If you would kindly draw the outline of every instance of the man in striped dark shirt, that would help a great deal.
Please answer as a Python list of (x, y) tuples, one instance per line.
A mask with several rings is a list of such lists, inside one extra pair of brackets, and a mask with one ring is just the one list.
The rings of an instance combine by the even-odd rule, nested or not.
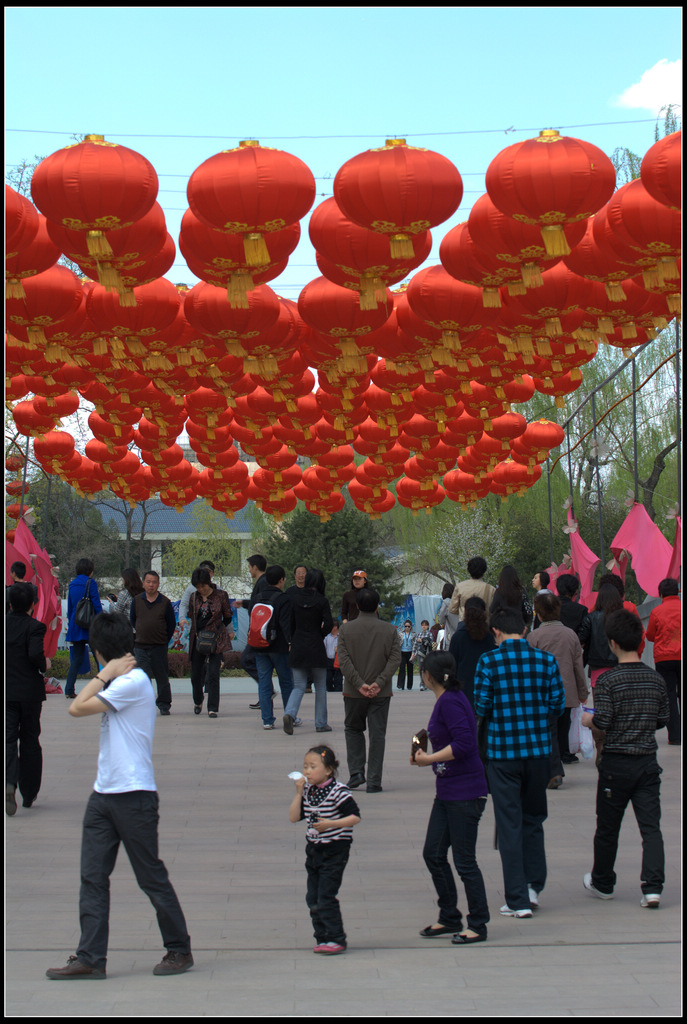
[(492, 615), (490, 623), (498, 649), (482, 654), (477, 664), (474, 680), (475, 710), (477, 717), (488, 720), (487, 745), (487, 777), (493, 801), (504, 880), (506, 903), (499, 911), (504, 916), (531, 917), (546, 879), (543, 823), (547, 816), (547, 788), (551, 747), (549, 718), (561, 716), (565, 706), (565, 693), (557, 662), (553, 655), (530, 646), (525, 639), (525, 625), (519, 610), (503, 609)]
[(656, 759), (656, 729), (668, 725), (669, 711), (667, 688), (661, 676), (640, 661), (638, 651), (643, 639), (643, 628), (638, 616), (624, 608), (608, 615), (605, 626), (610, 648), (618, 659), (618, 665), (599, 676), (595, 690), (593, 715), (586, 712), (582, 717), (582, 725), (594, 726), (605, 731), (604, 746), (598, 762), (597, 827), (594, 839), (594, 865), (591, 873), (584, 876), (583, 884), (588, 891), (601, 899), (612, 899), (616, 878), (614, 868), (622, 819), (627, 805), (631, 802), (642, 837), (641, 896), (640, 906), (655, 909), (659, 907), (665, 878), (664, 846), (660, 826), (660, 767)]

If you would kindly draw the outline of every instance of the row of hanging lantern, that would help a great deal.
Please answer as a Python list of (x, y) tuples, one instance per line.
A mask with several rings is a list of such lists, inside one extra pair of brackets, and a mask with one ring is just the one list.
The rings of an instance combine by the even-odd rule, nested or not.
[[(13, 411), (18, 430), (35, 437), (35, 458), (88, 494), (107, 486), (134, 504), (154, 492), (179, 509), (199, 495), (230, 515), (251, 498), (272, 515), (283, 516), (299, 499), (324, 519), (342, 506), (344, 483), (356, 505), (375, 517), (398, 501), (415, 511), (444, 500), (474, 501), (490, 492), (506, 496), (532, 485), (541, 474), (540, 463), (563, 436), (555, 424), (530, 424), (510, 409), (538, 391), (555, 396), (557, 405), (582, 382), (580, 367), (594, 357), (600, 340), (625, 349), (643, 343), (679, 312), (679, 133), (661, 140), (646, 154), (641, 179), (616, 191), (613, 165), (597, 147), (550, 131), (500, 152), (487, 171), (487, 194), (476, 203), (467, 222), (446, 234), (440, 249), (441, 265), (419, 270), (402, 293), (389, 290), (423, 263), (431, 250), (431, 229), (453, 215), (463, 195), (460, 174), (447, 158), (396, 139), (347, 161), (334, 178), (334, 195), (312, 211), (309, 230), (322, 276), (304, 287), (297, 304), (278, 297), (266, 283), (281, 273), (300, 236), (300, 221), (314, 201), (315, 179), (299, 158), (249, 142), (209, 159), (191, 175), (179, 244), (189, 266), (203, 282), (188, 291), (153, 272), (170, 242), (156, 198), (157, 176), (146, 158), (93, 136), (46, 159), (33, 174), (32, 193), (38, 207), (7, 189), (8, 398), (18, 402)], [(95, 405), (85, 457), (57, 425), (79, 405), (78, 392)], [(55, 261), (62, 251), (98, 280), (82, 282)], [(176, 441), (185, 424), (200, 471), (187, 461)], [(259, 467), (250, 480), (234, 441), (254, 458)], [(313, 461), (303, 473), (295, 462), (298, 454)]]

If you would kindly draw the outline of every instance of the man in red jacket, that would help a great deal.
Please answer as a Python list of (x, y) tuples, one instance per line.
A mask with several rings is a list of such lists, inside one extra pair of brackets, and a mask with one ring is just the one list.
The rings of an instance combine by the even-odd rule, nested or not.
[(681, 602), (679, 596), (679, 585), (677, 579), (667, 578), (659, 583), (658, 592), (663, 602), (652, 610), (645, 637), (654, 644), (653, 654), (656, 669), (665, 680), (668, 693), (670, 717), (668, 725), (668, 737), (670, 745), (681, 745), (681, 695), (680, 691), (681, 665)]

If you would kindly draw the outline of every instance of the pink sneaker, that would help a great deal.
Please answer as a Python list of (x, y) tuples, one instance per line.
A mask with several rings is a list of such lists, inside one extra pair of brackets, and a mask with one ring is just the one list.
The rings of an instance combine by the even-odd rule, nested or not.
[(346, 946), (333, 942), (329, 942), (325, 943), (319, 943), (314, 947), (313, 952), (318, 954), (331, 955), (339, 954), (345, 952)]

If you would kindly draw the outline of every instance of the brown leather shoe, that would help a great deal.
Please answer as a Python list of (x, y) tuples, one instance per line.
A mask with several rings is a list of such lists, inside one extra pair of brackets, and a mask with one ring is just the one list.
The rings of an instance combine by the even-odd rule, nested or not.
[(75, 956), (70, 956), (66, 966), (62, 968), (54, 968), (46, 970), (46, 977), (53, 980), (72, 979), (101, 980), (106, 978), (106, 970), (92, 967), (80, 960)]
[(193, 967), (194, 963), (191, 952), (185, 954), (175, 950), (171, 950), (164, 956), (162, 960), (153, 970), (153, 974), (157, 976), (173, 975), (182, 973)]

